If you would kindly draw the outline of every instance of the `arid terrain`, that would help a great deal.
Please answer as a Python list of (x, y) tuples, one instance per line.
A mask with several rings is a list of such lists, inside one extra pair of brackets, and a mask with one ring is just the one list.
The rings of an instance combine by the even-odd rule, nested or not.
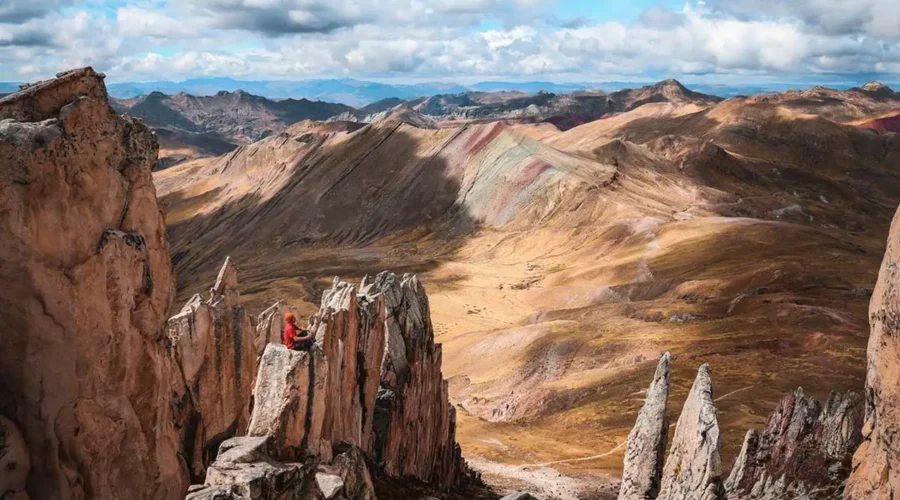
[(437, 341), (444, 343), (443, 369), (458, 411), (458, 439), (469, 462), (500, 488), (523, 486), (559, 498), (605, 498), (621, 472), (624, 443), (661, 352), (673, 353), (670, 422), (675, 422), (699, 364), (710, 362), (725, 464), (733, 462), (748, 428), (760, 428), (784, 394), (798, 388), (823, 401), (830, 391), (860, 390), (866, 375), (867, 310), (892, 216), (900, 200), (900, 137), (885, 126), (860, 126), (900, 110), (900, 95), (878, 84), (842, 92), (822, 88), (717, 101), (666, 82), (667, 98), (636, 102), (573, 128), (523, 121), (439, 120), (404, 102), (368, 123), (304, 121), (219, 157), (194, 159), (154, 173), (154, 182), (166, 217), (181, 303), (209, 283), (226, 255), (241, 265), (241, 298), (254, 314), (280, 298), (311, 315), (335, 274), (351, 282), (384, 269), (418, 274), (428, 291)]

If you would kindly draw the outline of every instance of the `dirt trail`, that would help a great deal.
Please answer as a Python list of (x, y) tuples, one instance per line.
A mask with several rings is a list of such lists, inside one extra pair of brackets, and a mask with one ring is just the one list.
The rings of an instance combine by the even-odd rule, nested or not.
[(527, 464), (519, 467), (541, 467), (559, 464), (569, 463), (573, 463), (592, 460), (605, 457), (613, 454), (623, 447), (624, 447), (627, 441), (623, 441), (605, 453), (571, 459), (567, 459), (535, 464)]
[(469, 465), (486, 476), (498, 476), (524, 486), (531, 493), (542, 499), (565, 500), (579, 500), (579, 494), (583, 489), (581, 481), (575, 478), (563, 475), (550, 467), (514, 465), (499, 463), (477, 457), (467, 457), (466, 460)]

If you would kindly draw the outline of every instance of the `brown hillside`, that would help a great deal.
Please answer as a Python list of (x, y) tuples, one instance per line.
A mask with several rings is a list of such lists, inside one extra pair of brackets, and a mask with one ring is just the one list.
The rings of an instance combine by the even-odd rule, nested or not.
[(671, 422), (677, 414), (699, 363), (711, 362), (726, 464), (731, 462), (747, 428), (758, 427), (786, 393), (799, 385), (821, 400), (831, 390), (858, 388), (865, 376), (866, 310), (891, 217), (900, 199), (900, 139), (828, 120), (829, 107), (821, 115), (780, 102), (755, 97), (730, 99), (709, 109), (658, 103), (551, 135), (542, 143), (499, 123), (432, 128), (396, 115), (356, 130), (351, 125), (306, 123), (217, 159), (197, 161), (156, 173), (156, 182), (168, 219), (182, 297), (204, 282), (224, 255), (251, 263), (244, 296), (253, 307), (283, 296), (306, 310), (333, 274), (354, 278), (383, 267), (418, 272), (428, 288), (438, 341), (444, 342), (444, 373), (451, 378), (451, 392), (460, 408), (459, 438), (466, 456), (501, 484), (529, 481), (543, 463), (576, 477), (588, 472), (620, 473), (622, 444), (640, 405), (647, 378), (662, 351), (673, 352)]

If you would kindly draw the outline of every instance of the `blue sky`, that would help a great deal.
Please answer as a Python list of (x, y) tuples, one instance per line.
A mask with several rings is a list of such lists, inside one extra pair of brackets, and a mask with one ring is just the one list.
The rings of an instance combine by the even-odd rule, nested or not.
[(34, 80), (74, 66), (91, 65), (107, 74), (111, 81), (179, 80), (193, 77), (226, 76), (242, 79), (297, 79), (336, 77), (416, 82), (427, 80), (469, 82), (482, 80), (645, 81), (670, 77), (701, 83), (745, 84), (775, 82), (860, 82), (876, 78), (889, 81), (900, 81), (900, 9), (894, 0), (633, 0), (117, 0), (1, 0), (0, 5), (0, 81)]

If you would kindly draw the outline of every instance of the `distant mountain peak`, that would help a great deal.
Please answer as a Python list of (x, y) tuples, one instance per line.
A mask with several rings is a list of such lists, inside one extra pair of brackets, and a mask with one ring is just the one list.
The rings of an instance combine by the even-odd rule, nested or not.
[(401, 104), (387, 111), (376, 114), (371, 121), (374, 123), (392, 121), (398, 121), (417, 128), (422, 128), (429, 129), (438, 128), (437, 122), (432, 118), (422, 114), (405, 104)]
[(868, 83), (867, 83), (861, 87), (863, 91), (864, 90), (870, 92), (875, 92), (892, 91), (889, 86), (877, 81), (873, 81)]
[(681, 82), (674, 78), (670, 78), (657, 83), (656, 86), (661, 87), (676, 87), (682, 89), (687, 89)]

